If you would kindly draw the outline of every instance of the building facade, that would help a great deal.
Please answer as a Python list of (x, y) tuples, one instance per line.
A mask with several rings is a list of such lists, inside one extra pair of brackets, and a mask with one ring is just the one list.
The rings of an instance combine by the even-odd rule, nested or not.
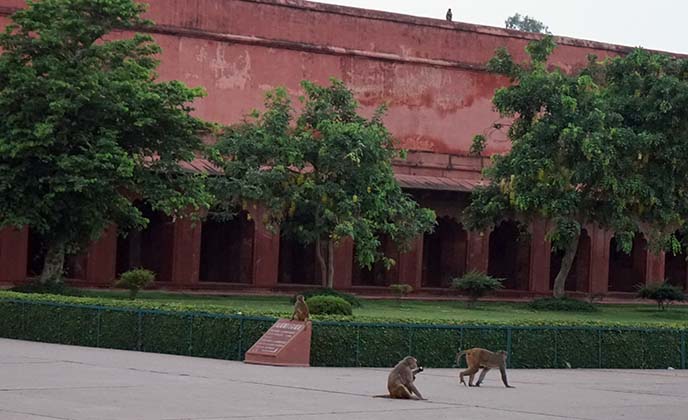
[[(335, 288), (373, 293), (392, 283), (406, 283), (423, 292), (445, 293), (452, 278), (474, 269), (505, 278), (506, 295), (548, 294), (562, 258), (546, 242), (547, 222), (536, 222), (526, 228), (528, 235), (520, 235), (517, 223), (506, 221), (489, 232), (466, 232), (461, 223), (461, 213), (486, 161), (468, 154), (473, 135), (484, 134), (488, 137), (486, 155), (508, 152), (509, 143), (504, 133), (489, 130), (500, 118), (490, 104), (495, 89), (509, 82), (486, 71), (485, 64), (499, 47), (506, 47), (517, 60), (526, 60), (524, 48), (536, 35), (488, 27), (294, 0), (149, 0), (148, 16), (156, 25), (149, 30), (163, 50), (159, 72), (163, 79), (174, 79), (205, 88), (208, 95), (195, 104), (199, 118), (227, 124), (237, 122), (254, 108), (261, 108), (264, 91), (284, 85), (291, 94), (299, 94), (301, 79), (324, 83), (332, 76), (340, 79), (353, 89), (365, 115), (384, 102), (390, 108), (384, 121), (404, 149), (409, 151), (408, 159), (394, 164), (398, 182), (422, 204), (435, 210), (439, 221), (434, 233), (417, 238), (410, 250), (402, 254), (383, 238), (384, 251), (398, 262), (393, 269), (361, 269), (354, 264), (355, 244), (348, 239), (337, 247)], [(261, 207), (255, 206), (231, 222), (172, 220), (139, 204), (151, 221), (146, 230), (119, 238), (114, 225), (81, 256), (69, 259), (67, 275), (76, 285), (109, 286), (118, 273), (133, 267), (144, 266), (158, 272), (158, 285), (174, 289), (289, 289), (320, 283), (313, 247), (298, 245), (261, 225)], [(586, 226), (579, 247), (579, 252), (567, 284), (568, 291), (595, 294), (631, 292), (636, 284), (668, 278), (685, 289), (688, 276), (685, 257), (650, 254), (643, 236), (636, 238), (631, 256), (617, 252), (613, 235), (594, 226)], [(27, 230), (6, 229), (0, 232), (0, 282), (18, 283), (36, 274), (42, 265), (41, 238)], [(585, 65), (589, 53), (602, 57), (628, 52), (626, 47), (567, 38), (557, 38), (558, 46), (551, 59), (551, 64), (570, 71)], [(0, 28), (9, 23), (8, 15), (24, 5), (23, 0), (0, 0)], [(204, 170), (202, 161), (194, 162), (191, 169)]]

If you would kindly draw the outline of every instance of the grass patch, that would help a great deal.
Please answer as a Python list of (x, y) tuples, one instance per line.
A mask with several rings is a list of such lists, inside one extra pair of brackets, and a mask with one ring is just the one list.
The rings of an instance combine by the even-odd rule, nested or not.
[[(369, 321), (390, 322), (506, 325), (569, 325), (666, 327), (685, 328), (688, 317), (688, 305), (675, 305), (671, 311), (659, 312), (654, 304), (644, 304), (594, 305), (596, 312), (571, 312), (567, 311), (545, 312), (533, 310), (525, 303), (482, 302), (477, 304), (472, 308), (466, 308), (465, 302), (459, 301), (379, 300), (364, 300), (362, 307), (354, 309), (354, 316), (341, 319), (365, 322)], [(182, 306), (188, 310), (274, 316), (290, 316), (293, 309), (290, 297), (282, 296), (227, 296), (190, 294), (154, 291), (142, 291), (135, 302), (128, 299), (128, 293), (121, 291), (97, 291), (85, 290), (81, 292), (86, 296), (100, 300), (126, 301), (132, 305), (159, 308)]]

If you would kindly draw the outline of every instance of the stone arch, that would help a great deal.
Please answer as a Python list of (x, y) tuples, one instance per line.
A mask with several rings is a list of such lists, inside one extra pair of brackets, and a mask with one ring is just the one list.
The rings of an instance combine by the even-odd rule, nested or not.
[[(582, 228), (578, 246), (577, 253), (565, 284), (565, 291), (590, 292), (590, 287), (589, 283), (590, 275), (591, 238), (586, 229)], [(561, 267), (564, 252), (552, 250), (550, 264), (550, 291), (553, 287), (554, 281)]]
[(302, 244), (297, 241), (285, 236), (281, 236), (279, 250), (278, 283), (287, 284), (320, 285), (323, 283), (319, 266), (317, 260), (315, 248), (315, 244)]
[[(28, 240), (26, 275), (28, 278), (37, 277), (41, 274), (45, 260), (48, 245), (43, 235), (29, 229)], [(84, 266), (86, 259), (84, 253), (76, 255), (65, 255), (63, 270), (64, 280), (83, 280), (85, 275)]]
[(204, 282), (235, 283), (248, 284), (253, 282), (253, 250), (255, 226), (254, 220), (249, 220), (247, 211), (240, 211), (232, 220), (220, 221), (210, 217), (202, 222), (201, 230), (201, 253), (199, 271), (199, 281)]
[(446, 216), (437, 218), (437, 225), (432, 233), (423, 235), (422, 287), (450, 287), (452, 279), (462, 276), (466, 271), (467, 245), (467, 233), (461, 224), (451, 217)]
[(149, 204), (137, 201), (136, 206), (149, 221), (147, 226), (142, 231), (131, 231), (125, 236), (119, 235), (117, 245), (116, 268), (117, 275), (135, 268), (145, 268), (156, 273), (156, 282), (171, 282), (174, 239), (174, 223), (170, 217), (159, 211), (154, 211)]
[[(688, 290), (688, 268), (687, 257), (685, 250), (682, 250), (681, 252), (675, 255), (669, 251), (665, 253), (665, 276), (668, 282), (673, 285)], [(679, 236), (679, 240), (682, 242), (683, 238)]]
[(489, 240), (488, 274), (491, 276), (504, 279), (503, 285), (505, 289), (512, 290), (529, 290), (531, 240), (528, 235), (522, 233), (517, 221), (507, 220), (501, 223), (491, 232)]
[(27, 277), (37, 277), (41, 274), (47, 250), (47, 245), (42, 235), (33, 230), (29, 229), (28, 236), (28, 250), (26, 272)]
[(387, 270), (382, 261), (378, 261), (373, 264), (371, 268), (364, 267), (360, 267), (356, 259), (356, 252), (354, 243), (354, 251), (352, 254), (352, 286), (386, 287), (392, 284), (399, 282), (399, 275), (398, 266), (400, 254), (393, 241), (387, 235), (381, 235), (379, 239), (381, 244), (380, 247), (385, 256), (394, 260), (395, 264)]
[(634, 238), (631, 253), (627, 254), (618, 249), (616, 239), (612, 238), (609, 247), (609, 285), (608, 290), (612, 292), (634, 292), (638, 284), (644, 284), (645, 282), (647, 267), (647, 242), (642, 234), (636, 234)]

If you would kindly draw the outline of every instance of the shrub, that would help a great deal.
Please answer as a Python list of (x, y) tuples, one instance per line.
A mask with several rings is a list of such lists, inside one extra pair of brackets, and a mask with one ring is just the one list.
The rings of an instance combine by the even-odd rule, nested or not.
[(135, 299), (140, 289), (144, 288), (150, 284), (155, 280), (155, 273), (149, 270), (143, 269), (133, 269), (121, 274), (120, 278), (116, 282), (114, 286), (129, 289), (131, 299)]
[(411, 285), (405, 284), (391, 284), (389, 287), (390, 291), (393, 293), (400, 299), (406, 296), (412, 292), (413, 292), (413, 288)]
[(333, 289), (329, 288), (318, 288), (304, 291), (296, 294), (291, 297), (291, 302), (295, 304), (296, 296), (299, 295), (303, 295), (306, 300), (312, 297), (317, 296), (331, 296), (338, 297), (346, 301), (353, 307), (361, 307), (361, 303), (360, 299), (353, 295)]
[(494, 278), (484, 273), (477, 271), (470, 271), (460, 278), (453, 280), (452, 287), (461, 291), (461, 292), (469, 297), (468, 305), (471, 306), (479, 299), (490, 293), (503, 288), (502, 283), (503, 279)]
[(342, 298), (334, 296), (314, 296), (306, 300), (311, 314), (318, 315), (352, 315), (352, 305)]
[(593, 312), (598, 309), (591, 303), (566, 297), (557, 298), (551, 297), (546, 298), (541, 298), (531, 301), (528, 306), (532, 309), (538, 311), (560, 311), (583, 312)]
[(638, 285), (637, 296), (640, 298), (654, 300), (656, 301), (660, 310), (664, 310), (666, 303), (676, 301), (681, 301), (685, 300), (685, 296), (682, 290), (678, 287), (672, 285), (667, 282), (662, 283), (653, 283), (645, 285)]

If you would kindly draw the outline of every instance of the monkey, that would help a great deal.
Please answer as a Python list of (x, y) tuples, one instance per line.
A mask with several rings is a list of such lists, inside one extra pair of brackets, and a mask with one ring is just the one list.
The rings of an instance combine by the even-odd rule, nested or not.
[(294, 310), (292, 315), (291, 320), (302, 321), (307, 321), (309, 317), (309, 310), (307, 305), (302, 295), (298, 295), (294, 306)]
[(378, 395), (373, 397), (379, 398), (408, 399), (424, 400), (421, 394), (414, 384), (415, 375), (423, 371), (423, 366), (418, 366), (416, 358), (408, 356), (403, 359), (393, 368), (388, 377), (388, 381), (387, 385), (389, 393), (388, 395)]
[(451, 22), (452, 20), (452, 16), (453, 18), (451, 8), (449, 8), (446, 14), (446, 20)]
[[(469, 381), (467, 386), (472, 387), (479, 387), (483, 381), (487, 372), (493, 368), (500, 368), (502, 381), (507, 388), (515, 388), (507, 383), (506, 367), (507, 353), (504, 351), (492, 352), (488, 350), (480, 348), (473, 348), (457, 353), (456, 360), (456, 364), (459, 365), (460, 358), (465, 354), (468, 368), (460, 373), (459, 377), (460, 383), (466, 385), (464, 379), (464, 375), (469, 375)], [(483, 368), (475, 385), (473, 385), (474, 374), (481, 368)]]

